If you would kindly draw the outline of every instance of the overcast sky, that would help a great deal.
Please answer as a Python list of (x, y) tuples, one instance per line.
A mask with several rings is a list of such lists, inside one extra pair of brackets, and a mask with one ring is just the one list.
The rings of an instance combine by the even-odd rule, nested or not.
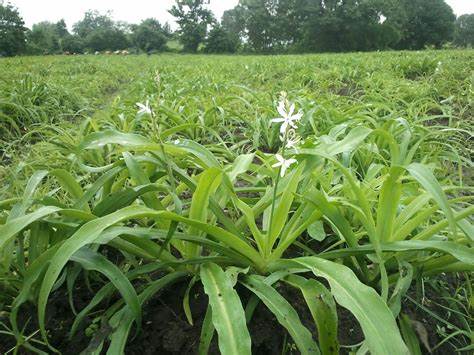
[[(132, 23), (137, 23), (146, 18), (153, 17), (157, 18), (161, 22), (169, 22), (172, 27), (175, 28), (173, 18), (167, 11), (175, 1), (173, 0), (135, 0), (131, 1), (119, 0), (10, 0), (9, 2), (16, 6), (20, 11), (28, 27), (35, 23), (46, 20), (55, 22), (63, 18), (70, 29), (74, 23), (81, 19), (85, 11), (92, 9), (103, 11), (112, 10), (113, 19)], [(445, 0), (453, 9), (456, 15), (468, 13), (474, 13), (474, 0)], [(216, 17), (220, 19), (224, 11), (234, 7), (238, 2), (238, 0), (210, 0), (209, 8), (213, 11)]]

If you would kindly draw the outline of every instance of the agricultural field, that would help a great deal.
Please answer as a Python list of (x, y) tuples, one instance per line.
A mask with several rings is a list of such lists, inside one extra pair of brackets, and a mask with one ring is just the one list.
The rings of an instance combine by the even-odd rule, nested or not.
[(0, 353), (127, 354), (221, 353), (226, 354), (468, 354), (474, 350), (473, 308), (474, 230), (472, 140), (474, 112), (474, 50), (269, 56), (152, 55), (148, 56), (53, 56), (0, 59)]

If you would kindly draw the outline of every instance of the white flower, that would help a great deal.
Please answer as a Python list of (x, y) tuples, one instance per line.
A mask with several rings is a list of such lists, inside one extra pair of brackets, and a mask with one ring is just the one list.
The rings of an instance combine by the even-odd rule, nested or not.
[(277, 109), (282, 117), (272, 119), (270, 122), (273, 123), (282, 123), (280, 130), (281, 135), (285, 133), (289, 126), (293, 128), (297, 128), (295, 122), (300, 120), (303, 115), (302, 111), (298, 111), (298, 113), (294, 114), (295, 109), (295, 105), (291, 104), (289, 111), (286, 111), (285, 106), (285, 101), (281, 100)]
[[(286, 142), (285, 148), (292, 149), (290, 148), (294, 148), (299, 144), (300, 140), (300, 137), (298, 137), (294, 129), (290, 129), (287, 133)], [(284, 136), (280, 136), (280, 140), (283, 142), (285, 141), (285, 137)]]
[(149, 105), (149, 101), (147, 100), (145, 104), (139, 103), (137, 102), (136, 104), (139, 108), (138, 112), (136, 113), (141, 114), (152, 114), (152, 111)]
[(283, 158), (280, 154), (277, 154), (275, 155), (278, 161), (278, 162), (272, 165), (272, 167), (281, 167), (280, 176), (282, 177), (284, 176), (287, 169), (293, 164), (297, 162), (297, 160), (292, 158), (288, 159)]
[(300, 138), (295, 138), (297, 139), (288, 139), (286, 143), (286, 148), (291, 149), (291, 148), (295, 148), (298, 144), (300, 142)]

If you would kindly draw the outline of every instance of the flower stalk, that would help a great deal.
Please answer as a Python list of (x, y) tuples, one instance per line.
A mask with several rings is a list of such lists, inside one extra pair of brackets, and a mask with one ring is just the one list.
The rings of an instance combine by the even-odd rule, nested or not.
[[(268, 241), (265, 252), (265, 259), (270, 256), (272, 246), (270, 242), (274, 220), (278, 188), (281, 177), (282, 179), (286, 172), (291, 165), (297, 163), (296, 159), (288, 157), (286, 157), (286, 148), (294, 148), (299, 143), (300, 139), (297, 137), (295, 129), (297, 128), (296, 122), (300, 120), (303, 114), (300, 110), (295, 115), (295, 105), (290, 103), (283, 97), (278, 106), (277, 110), (282, 117), (276, 118), (269, 121), (272, 123), (281, 123), (280, 130), (280, 140), (282, 141), (281, 154), (275, 154), (278, 162), (272, 165), (272, 167), (278, 167), (278, 172), (275, 179), (273, 189), (273, 194), (267, 240)], [(288, 111), (285, 107), (289, 107)]]

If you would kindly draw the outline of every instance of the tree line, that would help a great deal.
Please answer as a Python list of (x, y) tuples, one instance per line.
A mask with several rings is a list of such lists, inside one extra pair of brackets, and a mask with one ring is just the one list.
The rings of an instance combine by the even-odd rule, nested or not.
[(18, 9), (8, 3), (0, 2), (0, 55), (76, 53), (129, 49), (150, 53), (176, 49), (168, 45), (180, 41), (183, 52), (228, 53), (289, 53), (367, 51), (391, 49), (421, 49), (432, 46), (438, 48), (444, 45), (474, 46), (474, 14), (467, 14), (456, 18), (450, 6), (443, 0), (240, 0), (237, 6), (225, 12), (219, 22), (207, 7), (208, 0), (177, 0), (169, 11), (175, 18), (179, 29), (173, 32), (168, 24), (162, 24), (154, 18), (149, 18), (136, 25), (113, 20), (110, 13), (103, 14), (92, 10), (86, 12), (81, 20), (72, 26), (72, 32), (69, 31), (64, 20), (54, 23), (45, 21), (33, 25), (31, 29), (26, 28)]

